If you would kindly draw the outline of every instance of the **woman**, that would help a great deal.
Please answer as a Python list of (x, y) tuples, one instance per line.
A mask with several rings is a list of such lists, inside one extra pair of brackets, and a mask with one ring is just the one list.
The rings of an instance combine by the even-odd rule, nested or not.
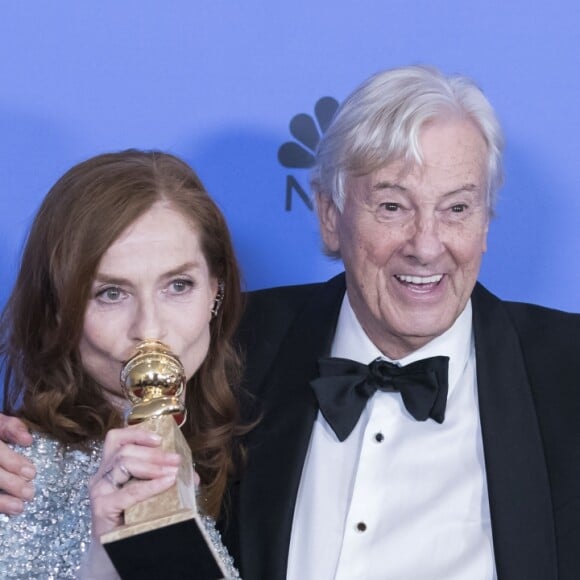
[[(94, 512), (92, 526), (95, 538), (123, 523), (123, 510), (170, 487), (175, 480), (179, 457), (161, 452), (157, 437), (135, 428), (122, 428), (127, 402), (121, 393), (119, 375), (123, 363), (143, 339), (157, 339), (168, 345), (183, 364), (188, 380), (185, 397), (186, 421), (183, 428), (199, 473), (205, 522), (215, 543), (220, 543), (212, 520), (219, 514), (227, 482), (241, 454), (235, 438), (243, 432), (233, 387), (237, 383), (240, 363), (231, 342), (241, 309), (240, 277), (225, 220), (193, 171), (182, 161), (165, 153), (131, 150), (94, 157), (72, 168), (56, 183), (43, 202), (31, 228), (17, 281), (1, 319), (6, 412), (23, 417), (35, 433), (32, 447), (22, 449), (35, 463), (37, 494), (21, 516), (0, 519), (0, 577), (75, 578), (90, 539), (89, 479)], [(122, 486), (132, 475), (139, 480), (130, 493)], [(226, 564), (230, 577), (238, 576), (228, 556)], [(95, 549), (93, 563), (103, 556), (103, 549)]]

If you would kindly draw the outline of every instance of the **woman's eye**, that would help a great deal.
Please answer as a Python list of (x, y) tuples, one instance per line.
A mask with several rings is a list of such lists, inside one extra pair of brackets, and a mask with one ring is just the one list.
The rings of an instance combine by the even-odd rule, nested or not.
[(179, 279), (171, 282), (170, 286), (172, 291), (178, 294), (184, 293), (194, 285), (190, 280), (183, 279)]
[(460, 213), (464, 212), (467, 208), (467, 204), (462, 204), (456, 204), (451, 207), (451, 211), (454, 213)]
[(112, 303), (120, 301), (124, 295), (123, 291), (118, 287), (106, 287), (97, 292), (96, 297), (100, 300), (104, 302)]

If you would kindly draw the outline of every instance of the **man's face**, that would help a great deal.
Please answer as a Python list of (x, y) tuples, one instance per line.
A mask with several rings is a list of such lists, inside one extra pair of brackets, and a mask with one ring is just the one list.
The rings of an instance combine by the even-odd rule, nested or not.
[(381, 351), (392, 358), (398, 359), (419, 348), (451, 327), (466, 305), (477, 279), (482, 255), (486, 248), (489, 214), (486, 202), (487, 175), (486, 171), (487, 147), (478, 129), (469, 120), (441, 119), (427, 124), (419, 135), (424, 164), (407, 168), (403, 161), (394, 162), (368, 175), (347, 178), (345, 207), (342, 213), (325, 197), (319, 196), (319, 214), (323, 239), (329, 249), (340, 253), (345, 266), (348, 294), (353, 309), (364, 330)]

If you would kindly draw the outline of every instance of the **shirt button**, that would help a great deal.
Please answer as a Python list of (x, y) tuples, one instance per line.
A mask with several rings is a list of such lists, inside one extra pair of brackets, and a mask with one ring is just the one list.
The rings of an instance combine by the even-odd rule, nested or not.
[(364, 522), (360, 522), (358, 523), (357, 523), (356, 527), (358, 531), (362, 532), (366, 531), (367, 527), (367, 526)]
[(384, 440), (384, 436), (381, 432), (377, 432), (374, 437), (377, 442), (380, 443)]

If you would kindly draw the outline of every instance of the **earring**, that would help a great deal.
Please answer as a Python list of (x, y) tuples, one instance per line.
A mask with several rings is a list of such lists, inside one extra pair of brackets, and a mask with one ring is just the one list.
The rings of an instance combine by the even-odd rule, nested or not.
[(218, 280), (218, 288), (216, 296), (215, 296), (211, 310), (212, 317), (217, 317), (220, 308), (224, 298), (225, 292), (225, 284), (223, 280)]

